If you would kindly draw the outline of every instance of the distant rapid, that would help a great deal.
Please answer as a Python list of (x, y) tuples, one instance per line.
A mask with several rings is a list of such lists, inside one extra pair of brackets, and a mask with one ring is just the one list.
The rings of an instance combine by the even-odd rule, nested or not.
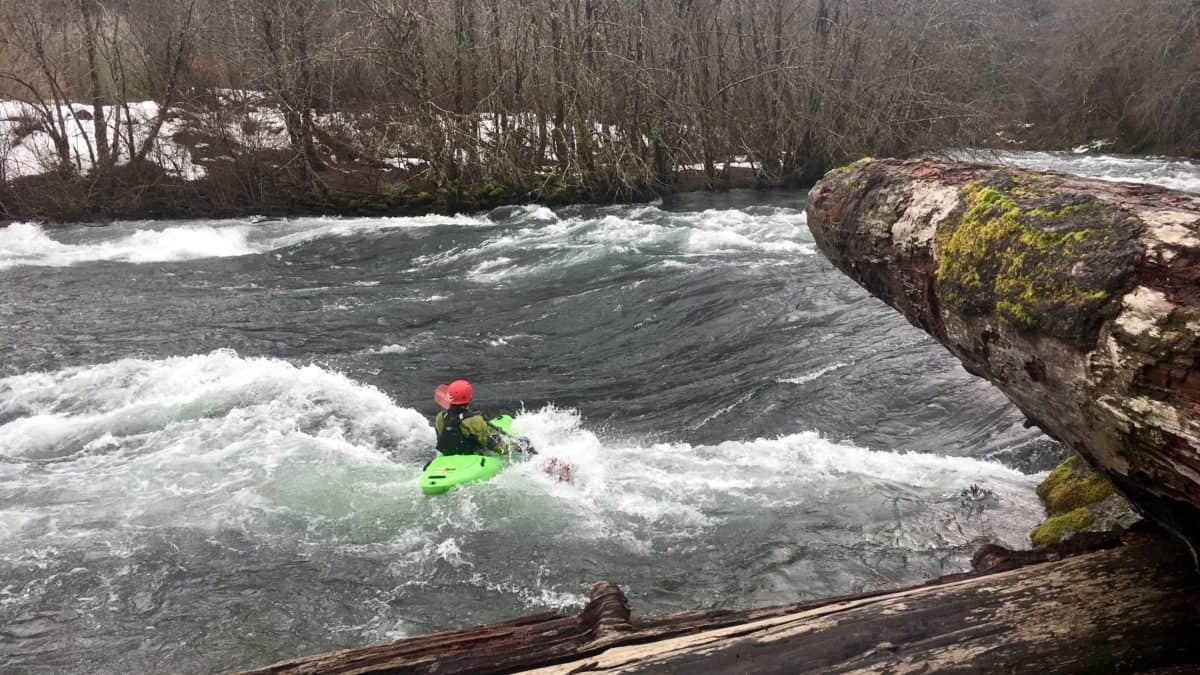
[[(913, 583), (966, 568), (973, 548), (988, 540), (1021, 547), (1043, 513), (1032, 489), (1065, 450), (1033, 430), (999, 392), (963, 371), (945, 350), (833, 269), (817, 252), (806, 226), (803, 192), (692, 194), (654, 204), (550, 209), (533, 205), (451, 217), (147, 221), (54, 228), (27, 222), (0, 229), (0, 672), (209, 672), (264, 665), (276, 659), (493, 621), (531, 612), (577, 610), (596, 579), (619, 582), (639, 615), (695, 608), (753, 606)], [(475, 381), (478, 408), (509, 412), (542, 454), (489, 482), (426, 498), (415, 483), (432, 447), (433, 387), (458, 376)], [(1180, 160), (1008, 152), (1005, 161), (1200, 189), (1200, 166)], [(552, 457), (575, 466), (573, 482), (560, 484), (541, 470)]]

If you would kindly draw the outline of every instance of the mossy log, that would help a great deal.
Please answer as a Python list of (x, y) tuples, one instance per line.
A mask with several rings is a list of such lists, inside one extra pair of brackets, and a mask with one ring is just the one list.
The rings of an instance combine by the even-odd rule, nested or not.
[[(696, 611), (645, 618), (632, 617), (625, 596), (613, 583), (597, 583), (590, 604), (576, 616), (544, 614), (497, 624), (282, 662), (253, 672), (258, 675), (349, 673), (489, 673), (529, 671), (548, 673), (622, 672), (738, 673), (809, 672), (1128, 672), (1200, 662), (1200, 650), (1192, 631), (1200, 608), (1200, 580), (1183, 545), (1170, 538), (1142, 536), (1128, 546), (1010, 569), (1015, 562), (996, 546), (982, 556), (998, 573), (956, 575), (914, 588), (744, 611)], [(1019, 559), (1038, 560), (1048, 556), (1028, 552), (1012, 554)]]
[(864, 161), (830, 173), (810, 191), (808, 223), (820, 248), (837, 267), (943, 343), (970, 372), (994, 382), (1039, 428), (1068, 444), (1108, 478), (1141, 512), (1200, 547), (1200, 196), (1152, 186), (1113, 183), (1052, 173), (928, 160)]

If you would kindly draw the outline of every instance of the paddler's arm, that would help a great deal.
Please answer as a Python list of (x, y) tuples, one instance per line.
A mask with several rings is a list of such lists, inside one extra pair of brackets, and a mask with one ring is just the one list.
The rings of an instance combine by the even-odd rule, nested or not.
[(465, 418), (459, 426), (464, 434), (474, 438), (484, 447), (498, 453), (507, 453), (507, 448), (481, 414)]
[(444, 425), (443, 412), (438, 412), (435, 416), (434, 424), (435, 428), (436, 434), (440, 437), (444, 429)]

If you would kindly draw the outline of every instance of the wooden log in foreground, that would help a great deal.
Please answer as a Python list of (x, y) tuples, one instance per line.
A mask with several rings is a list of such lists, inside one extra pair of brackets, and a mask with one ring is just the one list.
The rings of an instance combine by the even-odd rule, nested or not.
[(258, 674), (367, 673), (491, 673), (530, 670), (541, 673), (640, 672), (722, 673), (819, 672), (1130, 672), (1200, 663), (1200, 644), (1195, 631), (1200, 619), (1200, 579), (1183, 544), (1163, 537), (1142, 537), (1130, 545), (996, 573), (955, 575), (919, 587), (754, 610), (685, 612), (641, 619), (631, 617), (625, 595), (610, 582), (596, 584), (591, 602), (576, 616), (544, 614), (491, 625), (281, 662), (252, 672)]

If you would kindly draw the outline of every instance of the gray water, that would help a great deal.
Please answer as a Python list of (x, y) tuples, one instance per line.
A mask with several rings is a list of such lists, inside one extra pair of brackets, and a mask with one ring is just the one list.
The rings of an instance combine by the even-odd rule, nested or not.
[[(104, 227), (16, 225), (0, 231), (0, 670), (7, 672), (208, 672), (263, 665), (282, 658), (494, 621), (530, 612), (578, 610), (596, 579), (619, 582), (637, 614), (770, 604), (912, 583), (964, 569), (974, 548), (987, 540), (1022, 547), (1042, 512), (1032, 488), (1064, 450), (1021, 424), (1023, 417), (987, 384), (966, 374), (941, 347), (833, 269), (817, 252), (805, 224), (803, 193), (735, 193), (686, 197), (652, 205), (551, 209), (529, 206), (458, 217), (127, 222)], [(415, 487), (432, 442), (433, 387), (457, 376), (475, 380), (479, 408), (509, 411), (543, 454), (484, 483), (430, 499)], [(1163, 161), (1116, 157), (1128, 179), (1154, 179)], [(559, 484), (542, 470), (552, 456), (575, 466), (573, 482)]]

